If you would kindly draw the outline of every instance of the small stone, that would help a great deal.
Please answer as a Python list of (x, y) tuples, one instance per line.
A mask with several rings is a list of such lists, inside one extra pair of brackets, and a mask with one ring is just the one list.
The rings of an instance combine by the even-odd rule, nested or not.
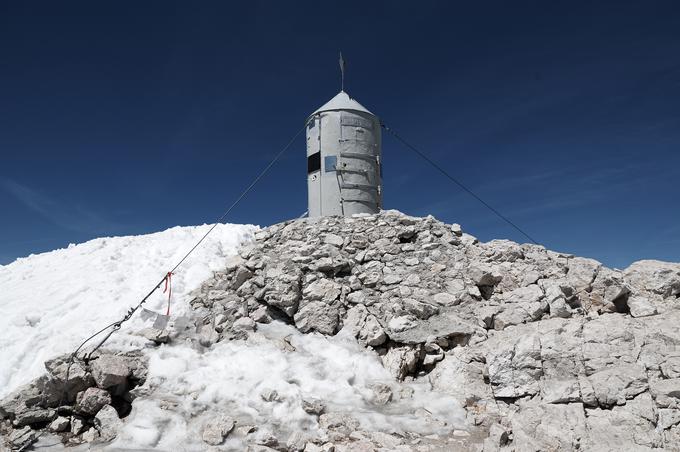
[(411, 316), (401, 316), (392, 318), (388, 324), (389, 330), (396, 332), (401, 332), (413, 328), (417, 325), (417, 321)]
[(442, 306), (454, 306), (460, 303), (460, 299), (457, 297), (449, 293), (438, 293), (434, 295), (434, 301), (438, 304)]
[(375, 347), (381, 345), (387, 341), (387, 335), (375, 316), (368, 315), (359, 333), (359, 338), (365, 342), (367, 346), (371, 346)]
[(71, 427), (71, 433), (74, 435), (78, 435), (84, 431), (86, 426), (85, 422), (83, 418), (77, 416), (73, 416), (71, 419), (70, 423)]
[(77, 395), (76, 411), (90, 415), (94, 415), (103, 407), (111, 403), (111, 395), (105, 390), (97, 388), (89, 388), (85, 391)]
[(400, 283), (403, 279), (400, 275), (394, 274), (389, 274), (384, 276), (383, 281), (385, 284), (390, 285), (396, 284)]
[(451, 232), (455, 235), (459, 237), (462, 236), (463, 232), (461, 227), (459, 224), (455, 223), (453, 223), (450, 228)]
[(22, 449), (35, 442), (37, 438), (37, 433), (27, 426), (21, 429), (15, 429), (9, 434), (8, 439), (10, 446), (14, 449)]
[(421, 283), (421, 278), (416, 274), (412, 274), (408, 276), (404, 282), (406, 286), (415, 286)]
[(161, 344), (169, 342), (169, 334), (166, 329), (146, 328), (137, 333), (141, 336), (157, 344)]
[(70, 426), (70, 420), (66, 417), (62, 416), (58, 416), (49, 426), (49, 430), (53, 432), (62, 432), (68, 430)]
[(376, 383), (369, 386), (373, 392), (372, 403), (376, 405), (385, 405), (391, 401), (393, 396), (393, 392), (390, 386), (386, 384), (380, 383)]
[(667, 429), (675, 425), (680, 424), (680, 410), (676, 409), (658, 409), (658, 418), (657, 427), (663, 430)]
[(305, 412), (309, 414), (320, 415), (325, 411), (325, 405), (322, 401), (309, 399), (310, 400), (303, 399), (302, 403), (302, 407)]
[(54, 417), (55, 411), (52, 409), (46, 409), (38, 407), (34, 407), (18, 412), (14, 420), (14, 426), (22, 426), (45, 422), (50, 421)]
[(280, 396), (276, 390), (270, 389), (264, 389), (260, 394), (260, 396), (264, 401), (269, 402), (279, 402), (282, 400)]
[(95, 381), (98, 387), (104, 389), (119, 385), (125, 384), (131, 372), (131, 370), (126, 359), (123, 357), (115, 355), (103, 354), (97, 357), (90, 362), (90, 367)]
[(242, 436), (246, 436), (256, 431), (257, 431), (257, 425), (248, 424), (246, 425), (241, 425), (237, 427), (236, 428), (237, 433)]
[(298, 329), (303, 332), (317, 331), (323, 334), (330, 335), (334, 334), (339, 324), (339, 316), (337, 308), (329, 305), (320, 301), (314, 301), (304, 305), (294, 316), (295, 324)]
[(400, 347), (391, 347), (388, 351), (382, 358), (383, 365), (397, 380), (403, 380), (407, 374), (408, 375), (414, 372), (420, 356), (419, 351), (414, 348), (406, 346)]
[(269, 314), (266, 306), (261, 306), (250, 314), (250, 318), (252, 318), (256, 323), (269, 324), (273, 319)]
[(242, 317), (238, 319), (233, 323), (233, 331), (254, 331), (256, 327), (255, 321), (249, 317)]
[(247, 280), (253, 277), (253, 272), (244, 266), (240, 266), (236, 271), (233, 278), (232, 283), (232, 289), (236, 290), (240, 288)]
[(343, 238), (337, 235), (328, 233), (330, 234), (325, 234), (324, 239), (323, 238), (324, 243), (332, 245), (336, 247), (340, 247), (342, 246), (344, 242)]
[(211, 324), (206, 325), (199, 326), (198, 336), (199, 344), (205, 347), (210, 347), (219, 340), (219, 335), (215, 329)]
[(123, 424), (119, 417), (117, 411), (110, 405), (105, 405), (96, 415), (94, 421), (95, 426), (99, 432), (100, 436), (103, 441), (111, 441), (116, 438), (117, 435)]
[(84, 442), (90, 443), (94, 441), (98, 438), (98, 433), (96, 429), (92, 427), (91, 427), (84, 433), (83, 433), (81, 437)]
[(300, 452), (304, 450), (307, 442), (310, 436), (302, 431), (293, 431), (289, 436), (286, 442), (286, 447), (289, 452)]
[(502, 280), (503, 276), (491, 268), (483, 266), (472, 266), (469, 271), (469, 275), (473, 282), (478, 286), (494, 286)]
[(347, 302), (354, 304), (365, 304), (367, 299), (367, 296), (365, 291), (360, 290), (358, 291), (352, 292), (348, 294), (346, 298)]
[(206, 443), (215, 446), (222, 444), (224, 440), (233, 429), (235, 425), (235, 421), (230, 417), (225, 415), (221, 415), (210, 420), (205, 424), (202, 435), (202, 440)]
[(551, 317), (556, 317), (567, 318), (571, 317), (572, 313), (571, 309), (566, 301), (565, 297), (559, 297), (549, 301), (548, 303)]
[(352, 432), (356, 431), (359, 426), (359, 422), (350, 415), (348, 414), (333, 412), (335, 413), (328, 413), (322, 414), (319, 418), (319, 426), (327, 430), (340, 431), (348, 435)]
[(644, 317), (653, 315), (657, 314), (657, 310), (653, 303), (651, 303), (649, 299), (645, 297), (637, 296), (632, 296), (628, 298), (627, 303), (631, 316), (636, 317)]

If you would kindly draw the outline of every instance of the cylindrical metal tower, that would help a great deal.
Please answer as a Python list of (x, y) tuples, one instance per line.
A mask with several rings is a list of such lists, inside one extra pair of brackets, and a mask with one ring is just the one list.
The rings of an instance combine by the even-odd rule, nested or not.
[(379, 119), (345, 92), (341, 92), (309, 116), (306, 130), (308, 171), (308, 217), (331, 215), (343, 215), (347, 216), (358, 213), (378, 213), (382, 207), (381, 178), (381, 131)]

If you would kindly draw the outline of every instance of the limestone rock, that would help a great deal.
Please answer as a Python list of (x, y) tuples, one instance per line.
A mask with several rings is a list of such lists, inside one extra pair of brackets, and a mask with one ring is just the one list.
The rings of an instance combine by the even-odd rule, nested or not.
[(14, 421), (14, 425), (19, 426), (23, 426), (50, 421), (54, 416), (56, 412), (52, 409), (47, 409), (39, 407), (34, 407), (23, 410), (17, 412)]
[(326, 303), (331, 303), (337, 299), (341, 293), (341, 286), (330, 279), (321, 279), (311, 283), (303, 290), (303, 294), (306, 300), (315, 301), (322, 301)]
[(53, 432), (61, 432), (69, 430), (70, 422), (69, 418), (63, 416), (59, 416), (50, 423), (49, 430)]
[(368, 315), (358, 334), (358, 338), (363, 341), (366, 345), (375, 347), (383, 344), (387, 339), (387, 335), (375, 316), (371, 315)]
[[(49, 360), (45, 362), (45, 367), (48, 373), (51, 378), (39, 379), (37, 380), (40, 391), (44, 394), (47, 394), (51, 402), (57, 403), (61, 398), (65, 387), (66, 393), (66, 398), (69, 402), (74, 401), (77, 393), (86, 389), (94, 384), (93, 377), (86, 367), (73, 362), (69, 367), (70, 355), (62, 355), (62, 356)], [(68, 372), (68, 381), (64, 384)]]
[(91, 427), (81, 435), (82, 440), (87, 443), (89, 443), (94, 442), (96, 438), (97, 439), (98, 435), (98, 431), (95, 428)]
[(582, 404), (577, 403), (563, 404), (536, 404), (531, 402), (520, 403), (520, 408), (517, 412), (510, 415), (512, 426), (513, 441), (512, 445), (517, 450), (536, 450), (575, 451), (581, 449), (581, 441), (587, 433), (585, 411)]
[(463, 342), (478, 330), (478, 327), (464, 320), (452, 312), (448, 311), (424, 320), (412, 319), (407, 324), (398, 323), (399, 328), (393, 328), (391, 321), (388, 334), (390, 338), (398, 342), (406, 344), (414, 344), (425, 343), (430, 337), (441, 338), (450, 338)]
[(337, 308), (320, 301), (313, 301), (304, 305), (294, 316), (296, 327), (303, 332), (317, 331), (323, 334), (331, 335), (335, 333), (339, 324), (339, 316)]
[(70, 421), (71, 429), (71, 433), (74, 435), (78, 435), (82, 433), (85, 429), (87, 425), (85, 421), (82, 417), (76, 416), (72, 416)]
[(235, 421), (231, 417), (224, 415), (219, 415), (209, 420), (204, 426), (202, 434), (202, 440), (207, 444), (215, 446), (222, 444), (227, 436), (233, 429), (235, 425)]
[(623, 272), (626, 282), (639, 291), (648, 291), (663, 297), (671, 297), (680, 295), (680, 263), (673, 263), (650, 260), (641, 260), (632, 264)]
[(234, 331), (254, 331), (256, 327), (255, 321), (249, 317), (243, 317), (238, 319), (234, 322), (233, 327)]
[(319, 400), (303, 399), (302, 403), (302, 407), (305, 412), (309, 414), (320, 415), (324, 412), (326, 408), (324, 403)]
[(653, 303), (649, 299), (645, 297), (639, 296), (631, 296), (627, 301), (627, 305), (630, 311), (630, 314), (634, 317), (644, 317), (653, 315), (657, 314), (657, 310)]
[(394, 347), (389, 349), (385, 356), (382, 357), (383, 364), (397, 380), (402, 380), (407, 375), (415, 371), (420, 355), (420, 351), (419, 349), (407, 346), (400, 347)]
[(656, 402), (657, 406), (667, 408), (680, 408), (680, 378), (669, 379), (655, 380), (650, 383), (650, 390)]
[(329, 233), (324, 236), (323, 241), (324, 243), (332, 245), (337, 247), (341, 247), (344, 243), (344, 242), (343, 238), (337, 235), (330, 233)]
[(76, 404), (76, 410), (81, 413), (88, 415), (94, 415), (103, 407), (110, 404), (112, 400), (109, 392), (98, 388), (89, 388), (83, 392), (78, 394)]
[(538, 336), (532, 335), (526, 335), (518, 337), (513, 343), (500, 345), (490, 351), (486, 358), (488, 364), (489, 380), (492, 386), (495, 397), (509, 397), (513, 398), (536, 394), (541, 390), (537, 382), (543, 371), (541, 359), (540, 340)]
[(110, 405), (106, 405), (98, 411), (94, 419), (94, 423), (102, 441), (111, 441), (116, 438), (117, 435), (123, 424), (118, 415), (117, 411)]
[(169, 342), (169, 332), (165, 329), (150, 328), (146, 328), (137, 333), (141, 336), (157, 344), (161, 344)]
[(101, 354), (91, 361), (90, 366), (96, 385), (100, 388), (104, 389), (119, 385), (123, 385), (127, 383), (127, 378), (130, 376), (132, 371), (129, 364), (129, 359), (121, 356), (106, 354)]
[(21, 429), (17, 429), (12, 431), (8, 437), (8, 441), (11, 448), (16, 450), (24, 448), (31, 444), (35, 442), (37, 435), (30, 427), (26, 426)]
[(634, 397), (644, 391), (648, 389), (647, 376), (643, 368), (637, 365), (620, 365), (616, 367), (611, 367), (595, 373), (589, 377), (590, 382), (594, 390), (595, 396), (600, 405), (604, 407), (608, 407), (616, 404), (623, 405), (626, 400)]

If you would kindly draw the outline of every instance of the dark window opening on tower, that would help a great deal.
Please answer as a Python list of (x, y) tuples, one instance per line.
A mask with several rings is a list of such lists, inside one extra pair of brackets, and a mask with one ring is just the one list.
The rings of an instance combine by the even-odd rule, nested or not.
[(321, 167), (321, 164), (320, 151), (308, 156), (308, 174), (316, 171), (320, 171)]

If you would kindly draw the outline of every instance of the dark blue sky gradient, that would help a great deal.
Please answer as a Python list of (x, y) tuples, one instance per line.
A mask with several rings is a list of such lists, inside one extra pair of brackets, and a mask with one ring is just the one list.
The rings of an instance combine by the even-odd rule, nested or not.
[[(548, 248), (595, 258), (619, 268), (641, 258), (680, 260), (680, 2), (652, 1), (478, 2), (153, 2), (0, 2), (0, 263), (100, 236), (148, 233), (172, 226), (211, 223), (302, 126), (306, 116), (339, 91), (337, 53), (341, 48), (348, 62), (347, 92)], [(385, 207), (462, 224), (464, 229), (484, 240), (503, 237), (524, 242), (523, 237), (389, 136), (383, 138)], [(227, 221), (267, 225), (298, 216), (306, 210), (306, 164), (302, 137)]]

